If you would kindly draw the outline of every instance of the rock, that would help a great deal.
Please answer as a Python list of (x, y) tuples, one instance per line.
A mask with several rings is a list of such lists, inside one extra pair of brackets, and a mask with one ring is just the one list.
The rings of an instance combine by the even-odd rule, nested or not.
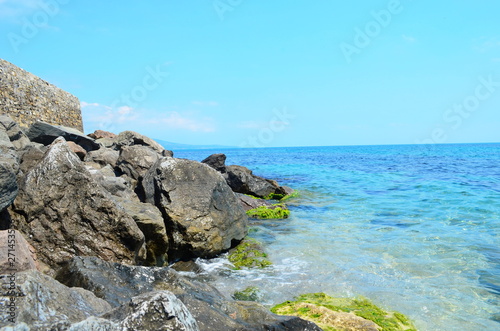
[(235, 192), (252, 195), (257, 197), (262, 198), (268, 197), (276, 192), (280, 188), (275, 185), (267, 180), (263, 178), (253, 175), (253, 172), (247, 168), (242, 166), (233, 165), (226, 167), (227, 175), (226, 179), (228, 184), (232, 189)]
[(169, 258), (174, 260), (195, 257), (213, 257), (230, 248), (233, 242), (243, 239), (247, 232), (247, 218), (236, 197), (220, 174), (208, 166), (195, 161), (167, 157), (161, 159), (145, 174), (142, 184), (145, 196), (145, 201), (156, 205), (163, 214), (166, 225), (170, 243)]
[(87, 152), (99, 149), (100, 145), (95, 142), (94, 139), (84, 135), (83, 133), (75, 129), (67, 127), (54, 125), (49, 124), (44, 122), (38, 121), (32, 125), (27, 133), (27, 135), (31, 141), (48, 145), (52, 143), (56, 138), (61, 137), (68, 141), (72, 141), (84, 148)]
[[(52, 278), (35, 270), (16, 273), (14, 278), (12, 275), (6, 275), (0, 276), (2, 287), (0, 299), (0, 306), (7, 307), (6, 304), (11, 302), (11, 295), (15, 294), (15, 303), (16, 307), (15, 324), (25, 323), (33, 330), (63, 330), (68, 328), (71, 323), (75, 323), (83, 320), (91, 316), (103, 314), (111, 310), (111, 306), (105, 301), (96, 297), (92, 292), (79, 288), (68, 288)], [(0, 319), (0, 327), (14, 324), (5, 319)], [(15, 289), (11, 289), (11, 282), (16, 284)]]
[(128, 302), (102, 316), (102, 317), (110, 320), (116, 323), (119, 323), (123, 330), (140, 330), (183, 331), (198, 331), (199, 329), (196, 321), (186, 307), (175, 295), (168, 291), (156, 291), (139, 295), (133, 298)]
[(169, 244), (164, 221), (161, 213), (158, 208), (151, 204), (122, 198), (114, 198), (125, 211), (127, 215), (131, 216), (145, 236), (147, 252), (147, 257), (144, 263), (145, 265), (156, 266), (164, 266), (168, 261), (167, 251), (168, 251)]
[(201, 162), (206, 164), (223, 174), (227, 172), (225, 163), (226, 159), (226, 155), (221, 153), (219, 154), (213, 154), (206, 158), (202, 161)]
[(92, 133), (88, 134), (88, 136), (94, 139), (109, 138), (115, 138), (116, 136), (116, 134), (107, 131), (101, 130), (96, 130)]
[(83, 161), (85, 158), (87, 154), (87, 152), (84, 148), (77, 144), (71, 141), (68, 141), (67, 143), (71, 150)]
[(24, 149), (30, 142), (30, 141), (26, 134), (22, 131), (20, 127), (9, 115), (4, 114), (0, 116), (0, 128), (3, 127), (8, 135), (9, 138), (14, 147), (18, 150)]
[(9, 230), (0, 231), (0, 275), (15, 271), (16, 273), (33, 269), (37, 269), (36, 256), (34, 252), (34, 248), (29, 245), (29, 244), (20, 232), (11, 229)]
[(100, 149), (93, 151), (89, 152), (86, 161), (90, 162), (94, 162), (99, 164), (102, 166), (110, 165), (111, 167), (115, 168), (119, 157), (119, 153), (118, 151), (107, 148), (100, 148)]
[(37, 143), (29, 143), (20, 154), (20, 171), (23, 175), (33, 168), (42, 160), (47, 149), (46, 147)]
[(13, 146), (7, 133), (1, 125), (0, 128), (0, 162), (4, 162), (8, 164), (16, 174), (19, 169), (19, 159), (16, 148)]
[(86, 169), (88, 170), (94, 180), (100, 184), (107, 192), (114, 196), (132, 199), (137, 199), (133, 191), (133, 184), (130, 179), (126, 178), (126, 176), (116, 177), (113, 170), (109, 165), (100, 169), (97, 169), (87, 164), (85, 164)]
[(6, 207), (10, 206), (15, 199), (18, 194), (18, 186), (16, 178), (16, 174), (9, 163), (4, 161), (2, 156), (0, 154), (0, 211), (4, 210)]
[[(27, 173), (17, 198), (12, 207), (12, 227), (22, 232), (36, 250), (40, 261), (54, 269), (74, 255), (95, 255), (107, 260), (129, 263), (140, 263), (146, 256), (146, 250), (144, 246), (144, 236), (133, 219), (122, 210), (111, 197), (92, 177), (78, 157), (71, 151), (63, 138), (57, 138), (49, 148), (40, 162)], [(48, 273), (53, 273), (49, 268)]]
[(180, 272), (190, 272), (198, 274), (203, 272), (203, 268), (198, 265), (195, 261), (191, 260), (187, 261), (179, 261), (169, 266), (173, 269)]
[(159, 159), (162, 156), (149, 147), (140, 145), (136, 145), (132, 146), (127, 146), (123, 147), (120, 153), (117, 163), (117, 168), (122, 172), (132, 178), (138, 180), (142, 180), (142, 178), (145, 174)]
[(241, 205), (245, 211), (247, 211), (261, 207), (273, 208), (274, 207), (272, 203), (267, 200), (263, 199), (261, 199), (246, 195), (245, 194), (237, 193), (236, 196), (237, 196), (239, 200)]
[[(116, 145), (119, 150), (126, 146), (140, 145), (149, 147), (156, 152), (160, 154), (164, 153), (165, 149), (158, 143), (151, 139), (145, 136), (133, 131), (124, 131), (119, 134), (114, 140)], [(162, 156), (168, 156), (168, 153)]]
[(129, 304), (130, 298), (154, 291), (170, 291), (183, 303), (196, 321), (200, 330), (214, 331), (227, 330), (288, 330), (315, 331), (321, 329), (311, 323), (296, 317), (278, 316), (271, 313), (264, 307), (258, 303), (237, 301), (227, 299), (211, 285), (182, 277), (175, 271), (169, 267), (157, 268), (121, 265), (117, 263), (106, 262), (94, 257), (75, 257), (56, 275), (57, 279), (69, 286), (76, 286), (85, 288), (95, 293), (99, 297), (104, 299), (115, 307)]

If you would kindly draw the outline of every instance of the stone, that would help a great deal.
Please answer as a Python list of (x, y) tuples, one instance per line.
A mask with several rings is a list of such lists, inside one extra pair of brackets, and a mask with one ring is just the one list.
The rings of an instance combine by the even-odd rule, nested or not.
[(147, 330), (170, 331), (198, 331), (199, 329), (196, 321), (186, 307), (175, 295), (168, 291), (157, 291), (142, 294), (131, 299), (126, 303), (103, 315), (102, 318), (104, 318), (120, 324), (123, 330)]
[(57, 138), (49, 148), (40, 162), (27, 173), (17, 197), (11, 208), (12, 227), (20, 231), (36, 250), (40, 262), (49, 267), (47, 273), (51, 274), (65, 261), (76, 255), (95, 255), (107, 260), (129, 263), (140, 263), (146, 258), (146, 250), (144, 242), (144, 236), (131, 216), (127, 215), (112, 198), (92, 177), (79, 158), (71, 151), (63, 138)]
[(116, 136), (116, 134), (107, 131), (101, 130), (96, 130), (92, 133), (88, 134), (88, 136), (94, 139), (109, 138), (115, 138)]
[(241, 205), (245, 211), (247, 211), (261, 207), (264, 207), (272, 209), (276, 207), (277, 207), (267, 200), (263, 199), (260, 199), (250, 196), (239, 193), (236, 194), (239, 200)]
[(142, 180), (142, 178), (149, 169), (158, 161), (161, 156), (160, 154), (149, 147), (140, 145), (134, 145), (132, 146), (127, 146), (123, 147), (120, 153), (117, 163), (117, 168), (122, 172), (132, 178), (138, 180)]
[(260, 198), (264, 198), (269, 196), (277, 191), (278, 187), (272, 183), (265, 179), (254, 175), (252, 171), (245, 167), (236, 165), (232, 165), (227, 167), (227, 173), (226, 179), (228, 184), (232, 189), (235, 192), (252, 195)]
[(119, 150), (126, 146), (139, 145), (150, 147), (151, 149), (160, 154), (162, 154), (165, 150), (160, 144), (150, 138), (133, 131), (124, 131), (119, 134), (114, 140), (116, 145)]
[(25, 148), (30, 142), (30, 141), (26, 134), (22, 131), (20, 127), (10, 116), (6, 114), (2, 114), (0, 117), (0, 127), (4, 126), (3, 127), (8, 135), (10, 140), (12, 144), (17, 150), (21, 150)]
[(9, 230), (0, 231), (0, 275), (14, 271), (19, 272), (25, 271), (33, 269), (37, 269), (36, 256), (34, 249), (26, 240), (20, 232), (11, 229)]
[(168, 257), (167, 253), (169, 244), (164, 221), (161, 212), (153, 205), (129, 199), (119, 198), (115, 197), (115, 201), (125, 210), (126, 214), (132, 217), (145, 237), (147, 252), (147, 256), (144, 265), (157, 266), (164, 266), (168, 261)]
[(44, 122), (38, 121), (31, 125), (30, 129), (28, 130), (27, 135), (31, 141), (44, 144), (45, 145), (50, 145), (55, 139), (59, 137), (63, 137), (67, 141), (72, 141), (84, 148), (87, 152), (99, 149), (100, 145), (95, 142), (94, 139), (84, 135), (83, 133), (73, 128), (63, 126), (53, 125)]
[(117, 161), (119, 157), (119, 152), (115, 150), (103, 147), (99, 149), (94, 151), (90, 151), (85, 161), (90, 162), (94, 162), (99, 164), (102, 166), (110, 165), (114, 168), (116, 167)]
[(18, 194), (18, 185), (16, 177), (16, 173), (9, 163), (3, 161), (3, 157), (0, 155), (0, 212), (12, 204)]
[(219, 154), (213, 154), (206, 158), (202, 161), (201, 162), (206, 164), (223, 174), (227, 172), (225, 163), (226, 159), (226, 155), (221, 153)]
[(218, 172), (206, 165), (195, 161), (167, 157), (161, 159), (146, 173), (142, 182), (145, 201), (156, 205), (162, 213), (166, 224), (170, 247), (169, 254), (169, 259), (188, 259), (192, 257), (213, 257), (231, 248), (233, 242), (242, 240), (247, 232), (247, 217), (234, 194)]
[(16, 174), (19, 169), (19, 157), (16, 149), (12, 143), (7, 133), (4, 128), (0, 125), (0, 162), (4, 162), (8, 164)]
[(84, 148), (77, 144), (71, 141), (68, 141), (67, 143), (71, 150), (83, 161), (85, 158), (87, 154), (87, 152)]
[[(32, 330), (63, 330), (68, 328), (71, 323), (75, 323), (86, 319), (91, 316), (98, 316), (111, 310), (113, 308), (107, 302), (95, 296), (92, 292), (79, 288), (69, 288), (50, 277), (35, 270), (16, 273), (14, 280), (11, 275), (6, 275), (0, 276), (0, 281), (2, 285), (0, 296), (0, 306), (6, 307), (6, 305), (10, 300), (11, 295), (15, 294), (16, 313), (15, 320), (15, 324), (25, 323)], [(0, 319), (0, 328), (9, 325), (8, 319)], [(16, 287), (15, 291), (10, 289), (10, 282), (15, 281)]]
[(94, 180), (100, 184), (107, 192), (114, 196), (132, 199), (137, 199), (133, 191), (132, 184), (125, 176), (121, 177), (116, 177), (112, 169), (108, 166), (98, 169), (95, 168), (86, 164), (85, 165), (86, 169), (88, 170)]
[(68, 286), (75, 286), (84, 288), (91, 291), (108, 302), (114, 307), (128, 304), (131, 298), (145, 293), (157, 291), (168, 291), (174, 294), (186, 307), (196, 321), (200, 330), (214, 331), (227, 330), (282, 330), (321, 331), (316, 325), (296, 317), (274, 315), (259, 303), (238, 301), (225, 298), (219, 291), (209, 284), (184, 277), (174, 270), (168, 267), (158, 268), (122, 265), (117, 263), (106, 262), (94, 257), (75, 257), (60, 270), (56, 278)]

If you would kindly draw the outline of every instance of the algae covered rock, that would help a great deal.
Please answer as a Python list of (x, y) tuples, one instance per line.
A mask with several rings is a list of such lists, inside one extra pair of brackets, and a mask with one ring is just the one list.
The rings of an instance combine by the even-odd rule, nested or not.
[(264, 268), (273, 264), (267, 259), (267, 255), (264, 251), (260, 243), (252, 238), (248, 238), (239, 243), (239, 245), (229, 251), (228, 259), (234, 266), (236, 270), (238, 270), (244, 267), (247, 268)]
[(326, 331), (331, 331), (335, 330), (344, 331), (358, 330), (375, 331), (409, 331), (416, 330), (407, 317), (400, 313), (396, 312), (388, 312), (378, 307), (368, 300), (363, 298), (356, 299), (342, 298), (334, 298), (322, 293), (300, 295), (295, 301), (287, 301), (272, 308), (271, 311), (277, 314), (284, 315), (297, 316), (315, 323)]

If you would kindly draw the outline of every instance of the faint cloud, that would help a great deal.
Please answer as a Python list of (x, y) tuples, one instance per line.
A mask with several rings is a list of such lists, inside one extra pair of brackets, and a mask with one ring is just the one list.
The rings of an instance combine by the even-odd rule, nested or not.
[(406, 35), (403, 34), (402, 37), (404, 40), (410, 43), (415, 43), (417, 41), (415, 37), (410, 36)]
[(194, 132), (214, 132), (216, 127), (212, 124), (213, 120), (209, 118), (195, 119), (190, 116), (186, 115), (182, 115), (177, 112), (171, 112), (168, 116), (153, 120), (150, 121), (151, 124), (155, 123), (158, 124), (165, 125), (170, 128), (175, 129), (187, 130)]
[(140, 119), (139, 115), (132, 107), (126, 106), (115, 108), (105, 105), (97, 103), (89, 103), (82, 100), (81, 105), (82, 114), (86, 121), (93, 124), (101, 129), (106, 129), (101, 123), (121, 123), (134, 122)]
[(118, 114), (122, 115), (126, 115), (131, 113), (133, 110), (133, 108), (128, 106), (123, 106), (118, 108)]
[(0, 17), (3, 18), (14, 19), (18, 18), (22, 16), (28, 15), (36, 10), (40, 7), (41, 0), (0, 0)]
[(488, 38), (487, 37), (483, 37), (476, 41), (476, 45), (474, 47), (478, 52), (484, 53), (496, 48), (500, 47), (500, 39), (496, 37), (492, 37)]

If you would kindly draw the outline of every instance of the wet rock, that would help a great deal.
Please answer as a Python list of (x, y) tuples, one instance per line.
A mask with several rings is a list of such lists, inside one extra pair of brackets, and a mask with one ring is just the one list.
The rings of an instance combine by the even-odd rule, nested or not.
[(87, 152), (90, 151), (99, 149), (100, 146), (91, 138), (85, 135), (81, 132), (75, 129), (67, 127), (61, 126), (52, 125), (44, 122), (38, 121), (33, 124), (28, 131), (27, 135), (31, 141), (48, 145), (52, 143), (55, 139), (59, 137), (63, 137), (67, 141), (72, 141), (84, 148)]
[(20, 272), (33, 269), (37, 269), (36, 256), (34, 249), (26, 240), (21, 233), (15, 230), (5, 230), (0, 232), (0, 274), (6, 274), (10, 272)]
[(199, 329), (196, 321), (183, 303), (173, 294), (167, 291), (156, 291), (142, 294), (133, 298), (127, 303), (102, 316), (102, 317), (119, 324), (125, 330), (145, 330), (178, 331), (198, 331)]
[(116, 136), (116, 134), (107, 131), (101, 130), (96, 130), (92, 133), (88, 134), (88, 136), (94, 139), (109, 138), (115, 138)]
[(224, 298), (222, 294), (209, 284), (198, 282), (181, 276), (176, 271), (167, 267), (159, 268), (128, 266), (103, 261), (93, 257), (75, 257), (58, 273), (57, 279), (69, 286), (76, 286), (85, 288), (95, 293), (99, 297), (104, 299), (115, 307), (128, 304), (131, 297), (154, 291), (170, 291), (183, 303), (196, 321), (200, 330), (214, 331), (227, 330), (286, 330), (317, 331), (321, 330), (316, 325), (296, 317), (280, 316), (271, 313), (259, 303), (236, 301)]
[(142, 178), (145, 174), (159, 159), (162, 156), (157, 152), (149, 147), (140, 145), (135, 145), (133, 146), (129, 146), (123, 147), (120, 153), (117, 163), (117, 168), (122, 172), (132, 178), (138, 180), (142, 180)]
[[(5, 307), (11, 300), (13, 294), (15, 298), (16, 309), (15, 324), (25, 323), (32, 330), (63, 330), (68, 328), (71, 323), (75, 323), (83, 320), (91, 316), (100, 315), (111, 310), (111, 306), (105, 301), (96, 297), (92, 292), (79, 288), (68, 288), (52, 278), (35, 270), (16, 273), (15, 279), (11, 279), (13, 275), (6, 275), (0, 276), (0, 281), (2, 285), (0, 296), (0, 300), (1, 306)], [(0, 319), (0, 327), (14, 324), (5, 319)], [(9, 285), (12, 280), (16, 283), (16, 289), (12, 290)]]
[(12, 227), (20, 231), (36, 250), (40, 261), (52, 268), (56, 268), (66, 260), (76, 255), (95, 255), (107, 260), (129, 263), (140, 263), (147, 256), (144, 244), (144, 236), (132, 218), (119, 208), (111, 197), (92, 177), (78, 157), (71, 151), (63, 138), (58, 138), (49, 148), (42, 159), (35, 167), (28, 171), (21, 187), (19, 194), (12, 207)]
[(162, 213), (166, 223), (170, 246), (169, 259), (187, 259), (193, 257), (213, 257), (230, 248), (233, 241), (238, 241), (244, 238), (247, 232), (247, 218), (236, 197), (220, 174), (210, 167), (195, 161), (167, 157), (160, 159), (146, 174), (142, 182), (145, 196), (145, 201), (156, 205)]
[(4, 114), (0, 116), (0, 128), (3, 127), (9, 138), (12, 144), (17, 150), (21, 150), (25, 148), (30, 142), (30, 141), (26, 134), (22, 131), (20, 127), (9, 115)]

